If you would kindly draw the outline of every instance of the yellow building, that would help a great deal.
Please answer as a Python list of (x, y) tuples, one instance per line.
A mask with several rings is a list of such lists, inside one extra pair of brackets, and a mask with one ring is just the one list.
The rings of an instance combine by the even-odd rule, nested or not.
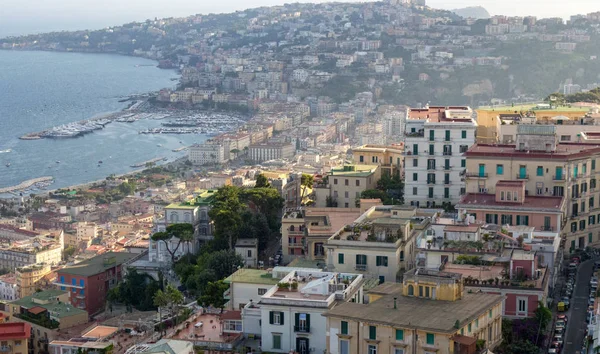
[(313, 190), (315, 201), (315, 206), (320, 207), (334, 206), (341, 208), (354, 208), (360, 199), (363, 191), (376, 188), (377, 184), (381, 177), (381, 169), (379, 165), (365, 165), (357, 164), (355, 165), (346, 165), (336, 168), (332, 168), (324, 184), (316, 184)]
[(17, 289), (18, 297), (21, 298), (34, 294), (37, 288), (39, 281), (52, 271), (50, 264), (35, 264), (29, 266), (18, 268), (16, 269)]
[(545, 120), (550, 120), (555, 117), (562, 116), (567, 117), (572, 120), (581, 118), (588, 112), (589, 108), (573, 107), (564, 107), (552, 108), (542, 104), (540, 105), (521, 105), (511, 106), (483, 107), (476, 110), (477, 114), (477, 121), (478, 125), (476, 134), (477, 142), (482, 143), (495, 143), (498, 138), (498, 127), (500, 124), (500, 115), (512, 115), (531, 112), (535, 115), (536, 120), (540, 121)]
[(428, 354), (456, 354), (460, 353), (473, 354), (484, 348), (492, 349), (500, 343), (502, 336), (501, 329), (502, 297), (497, 295), (465, 293), (461, 274), (433, 271), (421, 269), (405, 273), (403, 284), (391, 283), (384, 283), (369, 291), (369, 304), (342, 303), (324, 314), (327, 319), (327, 351), (332, 353), (347, 354), (405, 354), (409, 353)]
[(376, 145), (368, 144), (352, 149), (353, 159), (354, 163), (359, 163), (361, 164), (366, 163), (379, 164), (381, 169), (381, 174), (396, 175), (402, 175), (403, 146), (399, 145), (392, 145), (388, 146), (384, 145)]
[(31, 324), (20, 322), (15, 322), (11, 323), (0, 323), (0, 352), (8, 354), (24, 354), (29, 352), (28, 341), (31, 336)]

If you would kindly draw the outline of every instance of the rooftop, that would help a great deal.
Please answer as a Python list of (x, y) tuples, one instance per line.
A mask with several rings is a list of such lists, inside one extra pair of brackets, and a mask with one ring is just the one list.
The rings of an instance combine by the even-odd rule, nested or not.
[(105, 342), (87, 341), (85, 342), (75, 341), (54, 340), (49, 343), (50, 347), (57, 346), (63, 346), (86, 349), (90, 351), (94, 349), (101, 350), (113, 345), (111, 342)]
[[(368, 304), (362, 304), (347, 302), (341, 303), (323, 315), (329, 317), (346, 318), (362, 322), (377, 323), (399, 328), (413, 327), (434, 332), (453, 333), (457, 331), (455, 324), (458, 319), (461, 327), (470, 322), (495, 305), (502, 302), (503, 297), (499, 295), (466, 293), (461, 300), (453, 301), (444, 301), (413, 297), (402, 296), (402, 284), (393, 283), (382, 298)], [(397, 308), (394, 310), (394, 298), (397, 298)]]
[[(486, 111), (494, 111), (512, 113), (518, 113), (522, 111), (526, 111), (535, 110), (537, 104), (529, 104), (527, 105), (501, 106), (483, 106), (478, 108), (477, 110)], [(569, 112), (586, 112), (590, 109), (587, 107), (571, 107), (561, 106), (557, 108), (548, 108), (538, 109), (536, 110), (543, 111), (547, 111), (562, 112), (560, 111)]]
[(33, 309), (32, 313), (36, 314), (44, 311), (39, 311), (39, 307), (45, 309), (50, 313), (50, 316), (58, 319), (66, 317), (75, 316), (85, 312), (85, 311), (75, 307), (69, 303), (57, 302), (57, 297), (67, 293), (66, 291), (56, 290), (47, 290), (10, 302), (11, 305), (16, 305), (29, 310)]
[(250, 239), (238, 239), (235, 245), (235, 247), (254, 247), (258, 246), (258, 239), (254, 238)]
[(238, 270), (224, 280), (227, 283), (244, 283), (255, 284), (276, 285), (281, 279), (273, 276), (272, 272), (265, 270), (255, 269), (243, 268)]
[[(222, 332), (222, 321), (220, 316), (215, 314), (203, 314), (196, 317), (190, 322), (194, 324), (187, 327), (183, 327), (179, 333), (173, 335), (171, 339), (177, 339), (189, 341), (214, 342), (221, 343), (227, 343), (234, 342), (242, 334), (228, 334)], [(202, 323), (202, 326), (195, 326), (199, 323)]]
[[(330, 174), (332, 176), (338, 176), (359, 177), (366, 177), (371, 175), (375, 172), (378, 167), (377, 165), (346, 165), (339, 167), (331, 169)], [(330, 183), (334, 183), (331, 180)]]
[(514, 158), (531, 159), (558, 160), (562, 161), (570, 159), (583, 157), (595, 154), (600, 153), (600, 145), (596, 145), (587, 143), (560, 143), (556, 145), (556, 150), (551, 152), (541, 151), (521, 151), (517, 149), (516, 145), (493, 144), (474, 144), (463, 156), (470, 157), (487, 157), (501, 159), (510, 157)]
[(500, 202), (496, 201), (496, 195), (492, 194), (468, 193), (462, 197), (461, 201), (457, 204), (457, 208), (472, 209), (472, 208), (508, 210), (509, 209), (516, 210), (549, 211), (560, 212), (564, 201), (563, 197), (543, 196), (526, 196), (523, 203)]
[(120, 265), (139, 255), (134, 253), (114, 252), (109, 252), (102, 255), (97, 256), (68, 267), (58, 270), (58, 273), (85, 276), (92, 276), (103, 272), (113, 267)]
[(27, 323), (23, 322), (10, 322), (8, 323), (0, 323), (0, 340), (23, 339), (30, 338), (31, 334), (31, 325)]
[(119, 329), (116, 327), (99, 325), (83, 334), (82, 337), (87, 338), (99, 339), (107, 337), (115, 333)]

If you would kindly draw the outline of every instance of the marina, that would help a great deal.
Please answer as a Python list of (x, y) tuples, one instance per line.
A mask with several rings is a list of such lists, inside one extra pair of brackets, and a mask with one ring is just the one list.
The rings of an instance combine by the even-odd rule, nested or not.
[(15, 186), (11, 186), (2, 188), (0, 188), (0, 194), (9, 193), (17, 191), (23, 191), (28, 189), (32, 187), (36, 188), (44, 189), (51, 184), (54, 180), (54, 178), (50, 176), (44, 176), (46, 177), (41, 177), (28, 180), (21, 183)]

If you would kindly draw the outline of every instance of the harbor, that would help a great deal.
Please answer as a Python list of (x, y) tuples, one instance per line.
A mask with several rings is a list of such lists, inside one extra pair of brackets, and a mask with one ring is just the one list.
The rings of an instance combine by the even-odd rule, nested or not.
[(15, 186), (11, 186), (2, 188), (0, 188), (0, 194), (11, 193), (11, 192), (22, 191), (26, 190), (32, 187), (44, 189), (48, 186), (53, 182), (54, 178), (50, 176), (44, 176), (46, 177), (41, 177), (28, 180), (21, 183)]

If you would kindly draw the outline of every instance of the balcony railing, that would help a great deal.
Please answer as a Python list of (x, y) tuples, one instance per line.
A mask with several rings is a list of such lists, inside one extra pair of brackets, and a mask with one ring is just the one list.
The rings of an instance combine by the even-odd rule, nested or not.
[(466, 175), (467, 178), (488, 178), (488, 174), (486, 173), (471, 172), (467, 172)]
[(451, 181), (449, 180), (445, 180), (444, 183), (444, 184), (448, 185), (451, 184)]
[(443, 154), (445, 156), (452, 156), (452, 151), (444, 151)]
[(427, 183), (428, 184), (436, 184), (436, 181), (434, 180), (429, 180), (428, 178)]
[(303, 333), (310, 333), (310, 328), (306, 326), (294, 326), (294, 332)]
[(367, 266), (366, 264), (358, 264), (355, 266), (355, 270), (360, 271), (366, 271), (368, 267)]
[(541, 231), (547, 231), (552, 232), (554, 231), (554, 227), (550, 226), (543, 226), (539, 229), (541, 229)]
[(444, 170), (451, 170), (452, 168), (452, 166), (444, 166)]
[(565, 175), (554, 175), (553, 178), (554, 181), (565, 181)]
[(516, 175), (516, 179), (518, 180), (529, 179), (529, 175), (525, 174), (520, 174), (520, 173)]
[(427, 168), (427, 170), (436, 170), (436, 166), (434, 165), (428, 165)]

